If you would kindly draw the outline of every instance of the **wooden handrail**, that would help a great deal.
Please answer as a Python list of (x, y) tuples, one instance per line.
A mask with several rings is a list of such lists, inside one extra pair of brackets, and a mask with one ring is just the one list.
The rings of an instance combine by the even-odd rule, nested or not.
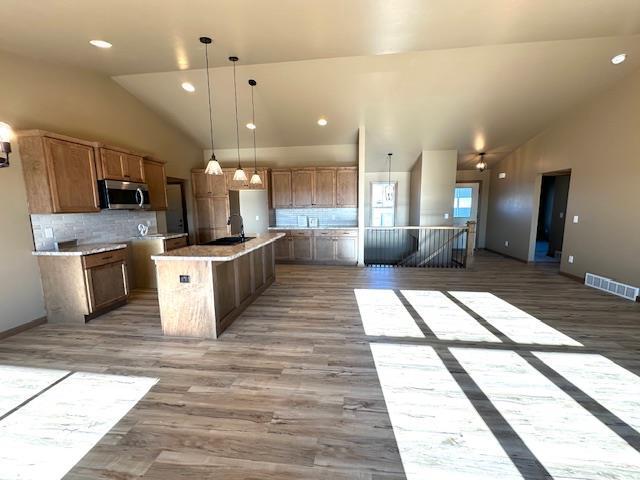
[(431, 229), (436, 230), (459, 230), (467, 229), (467, 226), (405, 226), (383, 227), (379, 227), (365, 226), (364, 229), (367, 230), (427, 230)]

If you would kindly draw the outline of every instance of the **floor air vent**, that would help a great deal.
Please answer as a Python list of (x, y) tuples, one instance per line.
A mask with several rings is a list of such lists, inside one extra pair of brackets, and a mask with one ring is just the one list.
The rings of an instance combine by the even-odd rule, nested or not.
[(640, 288), (630, 286), (595, 274), (587, 273), (585, 277), (585, 285), (590, 286), (603, 291), (634, 301), (640, 294)]

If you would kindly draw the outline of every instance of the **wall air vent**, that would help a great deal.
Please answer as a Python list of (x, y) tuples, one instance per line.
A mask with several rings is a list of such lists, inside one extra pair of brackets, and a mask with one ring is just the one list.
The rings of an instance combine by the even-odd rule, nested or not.
[(634, 301), (640, 294), (640, 288), (624, 284), (602, 276), (596, 275), (588, 272), (585, 277), (585, 285)]

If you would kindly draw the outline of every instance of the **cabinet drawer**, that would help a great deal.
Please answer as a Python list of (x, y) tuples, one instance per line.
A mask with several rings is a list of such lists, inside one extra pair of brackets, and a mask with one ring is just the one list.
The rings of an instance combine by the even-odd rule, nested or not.
[(332, 230), (314, 230), (314, 236), (319, 237), (330, 237), (334, 236), (334, 231)]
[(187, 237), (178, 237), (180, 238), (166, 239), (164, 242), (165, 252), (179, 248), (181, 248), (187, 246), (188, 242), (187, 241)]
[(288, 234), (293, 237), (312, 237), (313, 235), (313, 231), (311, 230), (289, 230)]
[(115, 250), (106, 252), (82, 256), (82, 260), (83, 266), (86, 269), (117, 262), (124, 262), (126, 258), (126, 248)]
[(356, 230), (333, 230), (333, 235), (337, 237), (357, 237), (358, 235), (358, 231)]

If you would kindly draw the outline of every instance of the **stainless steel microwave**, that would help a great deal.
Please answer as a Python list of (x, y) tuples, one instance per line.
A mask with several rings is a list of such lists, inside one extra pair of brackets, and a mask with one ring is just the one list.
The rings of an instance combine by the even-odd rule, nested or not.
[(150, 204), (148, 187), (145, 183), (140, 183), (112, 180), (101, 180), (99, 183), (100, 205), (102, 209), (128, 209), (132, 210), (145, 209), (150, 209)]

